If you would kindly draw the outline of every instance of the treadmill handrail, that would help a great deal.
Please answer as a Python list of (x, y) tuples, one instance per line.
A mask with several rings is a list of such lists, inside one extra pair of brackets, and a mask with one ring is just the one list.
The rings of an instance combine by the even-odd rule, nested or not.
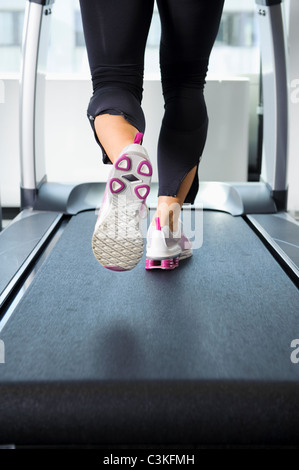
[(260, 50), (261, 49), (263, 98), (264, 102), (264, 117), (262, 169), (261, 175), (263, 179), (270, 187), (273, 192), (274, 198), (276, 193), (279, 197), (284, 193), (286, 199), (287, 185), (288, 136), (289, 109), (288, 108), (288, 75), (287, 52), (287, 42), (282, 4), (283, 0), (256, 0), (256, 4), (263, 7), (258, 9), (261, 38)]
[[(33, 206), (35, 197), (39, 184), (45, 179), (44, 170), (44, 153), (37, 155), (37, 134), (36, 130), (37, 120), (37, 107), (40, 103), (37, 96), (38, 72), (40, 62), (45, 62), (45, 58), (39, 56), (46, 55), (45, 42), (41, 39), (45, 18), (52, 11), (47, 7), (56, 0), (26, 0), (24, 24), (23, 32), (21, 70), (20, 87), (20, 100), (19, 104), (20, 114), (20, 143), (21, 203), (22, 207)], [(37, 165), (37, 158), (41, 161), (41, 165)], [(40, 166), (42, 168), (41, 175), (38, 170)], [(26, 201), (25, 205), (22, 201)]]

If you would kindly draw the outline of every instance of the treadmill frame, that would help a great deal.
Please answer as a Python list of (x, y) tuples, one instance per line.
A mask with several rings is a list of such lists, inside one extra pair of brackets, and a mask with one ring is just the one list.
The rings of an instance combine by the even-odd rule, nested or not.
[[(288, 95), (288, 78), (287, 47), (282, 0), (256, 0), (262, 39), (261, 43), (263, 98), (263, 147), (261, 180), (257, 182), (239, 183), (201, 182), (195, 204), (190, 208), (195, 210), (199, 207), (208, 210), (224, 211), (234, 216), (242, 216), (271, 249), (283, 265), (287, 266), (286, 271), (298, 286), (299, 280), (299, 263), (290, 258), (265, 229), (261, 220), (255, 220), (255, 214), (263, 215), (265, 219), (285, 212), (287, 199), (288, 126), (289, 122)], [(26, 7), (23, 38), (23, 49), (20, 88), (20, 121), (21, 215), (13, 222), (20, 224), (20, 235), (23, 236), (22, 225), (27, 216), (39, 218), (45, 213), (51, 212), (54, 220), (51, 229), (54, 234), (59, 227), (63, 216), (71, 216), (83, 211), (96, 209), (105, 189), (105, 183), (60, 184), (48, 182), (45, 170), (44, 141), (44, 109), (46, 61), (53, 5), (56, 0), (26, 0)], [(15, 287), (30, 268), (40, 250), (41, 243), (49, 242), (51, 235), (47, 228), (43, 234), (35, 232), (36, 221), (30, 236), (37, 242), (18, 260), (19, 268), (7, 286), (0, 294), (0, 308), (4, 307)], [(285, 217), (281, 217), (279, 222), (287, 227), (290, 221)], [(151, 209), (155, 209), (155, 204), (149, 196), (148, 204)], [(4, 234), (0, 234), (0, 243), (4, 241)], [(14, 230), (9, 225), (5, 230)], [(299, 228), (297, 223), (298, 236), (299, 240)]]
[[(193, 413), (195, 409), (205, 411), (197, 422), (198, 429), (208, 423), (208, 440), (203, 448), (217, 443), (210, 441), (211, 432), (217, 413), (217, 397), (223, 397), (225, 424), (218, 435), (223, 436), (223, 430), (236, 427), (237, 431), (244, 428), (251, 437), (253, 430), (258, 430), (258, 437), (264, 432), (271, 441), (271, 421), (286, 434), (284, 442), (289, 438), (294, 439), (298, 427), (296, 411), (291, 406), (297, 403), (298, 383), (289, 384), (268, 382), (264, 383), (224, 382), (219, 389), (210, 383), (190, 380), (183, 388), (178, 381), (149, 382), (145, 389), (142, 383), (114, 382), (115, 390), (103, 381), (85, 383), (84, 396), (80, 390), (80, 383), (75, 382), (68, 387), (58, 382), (32, 384), (28, 383), (3, 383), (1, 387), (4, 403), (3, 427), (6, 432), (5, 421), (13, 426), (12, 415), (21, 410), (21, 425), (25, 431), (31, 428), (42, 435), (44, 430), (37, 427), (35, 418), (38, 413), (49, 419), (42, 426), (50, 425), (53, 440), (65, 435), (71, 442), (75, 435), (61, 425), (66, 415), (73, 424), (73, 417), (76, 412), (76, 420), (85, 426), (95, 420), (102, 423), (103, 431), (97, 437), (99, 442), (114, 439), (113, 428), (109, 424), (115, 405), (115, 396), (118, 404), (117, 410), (123, 423), (126, 423), (128, 403), (138, 403), (136, 397), (145, 395), (152, 401), (137, 405), (132, 416), (142, 416), (144, 427), (162, 422), (165, 411), (169, 414), (169, 394), (175, 394), (178, 412), (182, 409), (182, 396)], [(105, 186), (92, 183), (75, 186), (48, 184), (44, 175), (37, 170), (43, 166), (34, 161), (41, 156), (36, 145), (36, 126), (44, 123), (38, 119), (39, 106), (37, 94), (43, 91), (36, 80), (29, 92), (31, 97), (26, 104), (29, 114), (33, 120), (27, 127), (27, 140), (22, 139), (22, 155), (32, 159), (22, 178), (22, 212), (0, 236), (0, 247), (5, 237), (10, 242), (12, 230), (19, 232), (20, 241), (24, 241), (24, 227), (32, 221), (30, 235), (33, 247), (27, 252), (23, 252), (23, 262), (7, 290), (12, 292), (13, 285), (20, 284), (21, 279), (32, 273), (32, 264), (37, 269), (36, 262), (41, 263), (51, 249), (68, 219), (72, 215), (84, 210), (94, 209), (92, 200), (98, 203), (99, 193)], [(261, 217), (279, 219), (283, 222), (290, 222), (281, 207), (285, 206), (287, 191), (279, 178), (273, 178), (273, 186), (268, 182), (242, 184), (202, 183), (198, 198), (203, 203), (205, 209), (228, 212), (233, 216), (241, 216), (251, 224), (269, 246), (276, 242), (261, 225)], [(41, 24), (50, 19), (49, 6), (54, 2), (46, 1), (28, 0), (27, 28), (29, 24), (29, 9), (40, 22), (34, 41), (26, 41), (27, 47), (39, 44), (38, 38), (41, 33)], [(266, 160), (267, 174), (276, 175), (280, 167), (280, 159), (284, 159), (283, 168), (286, 163), (287, 154), (280, 142), (286, 143), (283, 136), (277, 136), (275, 156)], [(66, 410), (61, 422), (55, 423), (55, 413), (49, 413), (53, 400), (63, 402)], [(93, 409), (88, 407), (89, 397), (101, 397), (103, 416), (94, 415)], [(263, 0), (258, 3), (263, 9), (273, 8), (280, 15), (279, 2)], [(251, 422), (248, 428), (242, 418), (243, 399), (246, 397)], [(15, 308), (12, 302), (0, 323), (0, 332)], [(140, 440), (139, 429), (132, 426), (129, 438)], [(266, 132), (263, 152), (268, 153), (273, 146), (267, 144), (267, 138), (272, 139)], [(10, 300), (7, 291), (0, 304), (6, 307)], [(216, 411), (212, 417), (204, 413), (209, 408)], [(261, 21), (268, 20), (271, 16), (261, 14)], [(272, 413), (263, 407), (270, 402)], [(48, 219), (42, 228), (40, 224), (41, 218)], [(264, 423), (257, 421), (261, 415), (265, 415)], [(26, 57), (37, 57), (28, 50)], [(22, 87), (22, 96), (25, 101), (26, 89)], [(15, 448), (14, 444), (8, 444), (6, 448)], [(271, 91), (280, 92), (276, 85)], [(33, 60), (37, 74), (37, 61)], [(21, 116), (27, 116), (24, 108)], [(22, 125), (21, 132), (25, 132), (26, 128)], [(273, 127), (278, 122), (273, 118)], [(93, 434), (92, 426), (88, 435)], [(269, 109), (265, 100), (265, 110)], [(32, 414), (32, 404), (36, 405)], [(132, 388), (135, 395), (132, 401)], [(29, 444), (34, 448), (34, 441)], [(197, 210), (196, 203), (192, 209)], [(58, 406), (57, 413), (62, 411)], [(202, 435), (199, 429), (199, 440)], [(46, 244), (46, 249), (40, 254)]]

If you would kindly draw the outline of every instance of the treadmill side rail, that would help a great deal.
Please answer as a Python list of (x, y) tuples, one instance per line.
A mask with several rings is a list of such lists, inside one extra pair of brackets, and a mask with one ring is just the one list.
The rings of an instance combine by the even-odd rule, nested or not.
[(59, 224), (62, 218), (62, 214), (51, 212), (42, 212), (27, 210), (23, 210), (0, 234), (0, 310), (11, 295), (20, 280), (30, 267)]
[(23, 204), (22, 208), (28, 207), (32, 207), (38, 188), (45, 179), (44, 130), (44, 108), (45, 86), (46, 62), (48, 43), (51, 9), (46, 6), (54, 1), (31, 1), (27, 0), (25, 11), (22, 52), (21, 77), (20, 84), (20, 159), (21, 181), (21, 200)]
[[(263, 74), (262, 78), (264, 109), (264, 135), (262, 165), (261, 174), (262, 178), (271, 188), (273, 192), (273, 197), (277, 196), (277, 202), (283, 209), (286, 204), (287, 188), (288, 131), (288, 118), (289, 114), (288, 105), (288, 85), (286, 52), (287, 46), (283, 10), (281, 1), (267, 1), (255, 0), (258, 5), (258, 15), (260, 28), (262, 68)], [(263, 8), (259, 7), (263, 4)]]

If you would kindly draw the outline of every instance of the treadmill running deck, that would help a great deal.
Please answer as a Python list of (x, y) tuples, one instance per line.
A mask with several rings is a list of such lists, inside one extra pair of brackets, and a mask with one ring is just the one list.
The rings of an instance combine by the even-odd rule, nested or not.
[(131, 272), (114, 272), (104, 269), (94, 258), (91, 249), (91, 238), (96, 215), (91, 211), (73, 216), (55, 247), (39, 270), (34, 280), (0, 332), (0, 337), (5, 345), (5, 363), (0, 365), (0, 442), (53, 444), (84, 443), (137, 444), (282, 443), (298, 442), (299, 436), (299, 364), (291, 361), (291, 341), (299, 336), (299, 291), (242, 218), (236, 218), (224, 213), (203, 212), (203, 242), (190, 259), (181, 262), (180, 267), (173, 271), (145, 271), (144, 260)]

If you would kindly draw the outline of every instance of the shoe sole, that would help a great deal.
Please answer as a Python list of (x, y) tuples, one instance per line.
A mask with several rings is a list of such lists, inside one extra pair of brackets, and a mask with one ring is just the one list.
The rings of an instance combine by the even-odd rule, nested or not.
[(145, 262), (145, 269), (148, 270), (155, 269), (172, 270), (179, 266), (179, 257), (174, 257), (176, 258), (170, 258), (159, 260), (158, 260), (147, 258)]
[(172, 270), (178, 267), (180, 261), (188, 258), (192, 256), (192, 251), (193, 250), (189, 249), (184, 251), (178, 256), (171, 258), (158, 259), (146, 258), (145, 264), (145, 268), (146, 270), (157, 269)]
[(141, 228), (139, 213), (141, 205), (145, 202), (150, 190), (150, 185), (152, 173), (152, 167), (150, 162), (143, 155), (137, 154), (129, 155), (125, 154), (118, 158), (114, 165), (114, 170), (107, 184), (110, 195), (110, 204), (109, 209), (104, 219), (95, 230), (92, 239), (92, 247), (94, 255), (99, 262), (106, 268), (115, 271), (125, 271), (133, 269), (138, 263), (143, 256), (144, 248), (144, 239)]

